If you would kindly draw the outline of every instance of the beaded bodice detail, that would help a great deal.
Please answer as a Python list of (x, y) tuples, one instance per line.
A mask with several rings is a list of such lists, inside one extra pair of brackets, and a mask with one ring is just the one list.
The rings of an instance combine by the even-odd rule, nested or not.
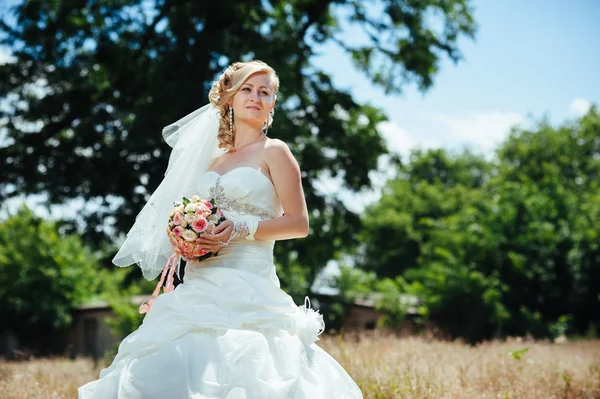
[(225, 190), (221, 182), (221, 176), (218, 176), (213, 187), (210, 187), (208, 197), (214, 199), (217, 206), (221, 209), (227, 211), (256, 216), (263, 220), (271, 219), (276, 216), (273, 211), (265, 210), (252, 204), (236, 200), (232, 198), (228, 198), (225, 192)]
[(276, 194), (274, 186), (268, 178), (258, 170), (251, 167), (237, 167), (222, 175), (212, 171), (207, 172), (200, 180), (198, 190), (200, 196), (207, 199), (214, 199), (217, 206), (224, 212), (226, 217), (245, 216), (252, 216), (262, 220), (267, 220), (283, 215), (283, 210)]

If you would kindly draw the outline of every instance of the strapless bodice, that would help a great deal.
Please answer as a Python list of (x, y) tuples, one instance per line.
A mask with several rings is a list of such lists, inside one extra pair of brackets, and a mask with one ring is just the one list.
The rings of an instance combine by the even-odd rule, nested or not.
[[(237, 167), (222, 175), (214, 171), (210, 171), (203, 175), (198, 184), (197, 192), (203, 199), (214, 199), (218, 208), (222, 210), (226, 218), (234, 221), (241, 218), (259, 221), (271, 219), (283, 215), (283, 210), (272, 183), (266, 176), (256, 169), (251, 167)], [(187, 280), (202, 278), (204, 268), (221, 267), (232, 269), (236, 269), (262, 277), (279, 286), (279, 282), (273, 261), (273, 255), (274, 241), (254, 240), (241, 240), (233, 240), (229, 245), (219, 250), (218, 254), (201, 262), (189, 262), (187, 267), (186, 276)]]
[(214, 171), (209, 171), (203, 175), (199, 182), (197, 190), (202, 198), (214, 198), (226, 217), (233, 220), (241, 216), (258, 218), (258, 220), (267, 220), (283, 215), (283, 210), (274, 187), (269, 178), (255, 168), (247, 166), (241, 166), (233, 169), (222, 175)]

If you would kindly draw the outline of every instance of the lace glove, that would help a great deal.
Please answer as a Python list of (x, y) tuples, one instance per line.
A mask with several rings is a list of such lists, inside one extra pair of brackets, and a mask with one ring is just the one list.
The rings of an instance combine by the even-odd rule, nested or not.
[(255, 240), (254, 235), (258, 227), (258, 221), (243, 220), (241, 221), (234, 221), (233, 229), (228, 241), (224, 245), (228, 245), (231, 240), (238, 239)]

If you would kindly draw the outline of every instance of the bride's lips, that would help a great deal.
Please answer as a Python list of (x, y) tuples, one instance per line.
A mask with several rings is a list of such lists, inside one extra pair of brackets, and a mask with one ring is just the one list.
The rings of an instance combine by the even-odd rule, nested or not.
[(245, 108), (250, 109), (259, 110), (260, 112), (260, 108), (256, 106), (249, 106)]

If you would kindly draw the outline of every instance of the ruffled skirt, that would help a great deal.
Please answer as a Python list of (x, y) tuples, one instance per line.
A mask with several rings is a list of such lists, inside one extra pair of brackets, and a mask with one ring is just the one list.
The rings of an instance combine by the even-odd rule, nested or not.
[(314, 343), (322, 326), (322, 316), (307, 306), (296, 306), (288, 295), (267, 278), (236, 269), (220, 267), (203, 267), (193, 271), (176, 290), (158, 297), (139, 329), (124, 339), (112, 364), (100, 372), (100, 378), (79, 388), (79, 399), (274, 399), (363, 398), (359, 388), (338, 362)]

